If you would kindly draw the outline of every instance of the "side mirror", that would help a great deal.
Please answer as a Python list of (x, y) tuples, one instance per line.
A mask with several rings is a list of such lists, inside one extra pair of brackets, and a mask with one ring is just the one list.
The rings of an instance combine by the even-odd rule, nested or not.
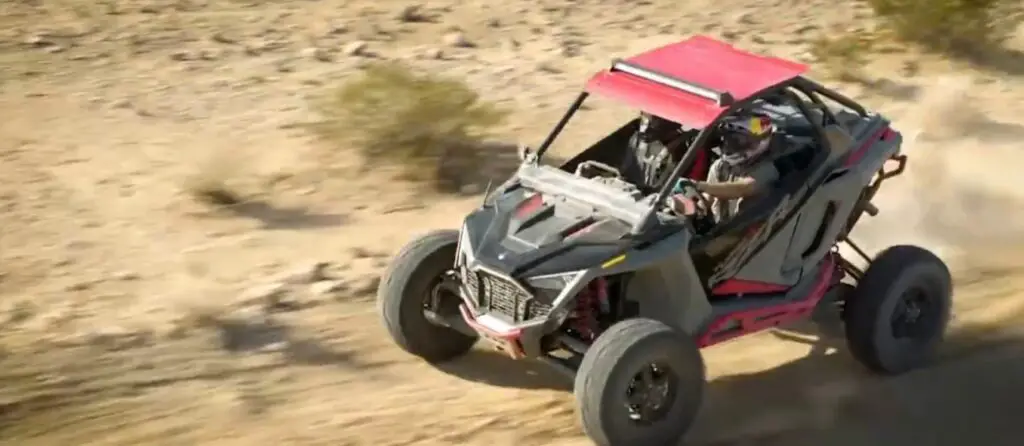
[(525, 162), (532, 159), (534, 154), (532, 150), (529, 146), (524, 144), (520, 144), (517, 148), (517, 153), (518, 157), (521, 161)]

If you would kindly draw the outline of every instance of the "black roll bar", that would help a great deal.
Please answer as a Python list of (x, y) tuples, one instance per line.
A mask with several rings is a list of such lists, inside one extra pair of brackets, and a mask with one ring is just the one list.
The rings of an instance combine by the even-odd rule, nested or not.
[(853, 110), (859, 115), (863, 117), (868, 115), (866, 109), (857, 102), (850, 98), (836, 91), (830, 89), (806, 77), (799, 77), (794, 79), (794, 84), (821, 95), (848, 108)]

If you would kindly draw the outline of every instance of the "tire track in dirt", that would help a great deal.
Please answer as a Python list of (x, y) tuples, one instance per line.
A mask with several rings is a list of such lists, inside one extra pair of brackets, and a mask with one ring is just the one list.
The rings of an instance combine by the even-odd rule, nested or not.
[[(426, 227), (450, 225), (468, 204), (442, 201), (421, 212), (366, 217), (350, 227), (304, 231), (245, 231), (253, 222), (200, 223), (163, 206), (176, 195), (175, 170), (213, 150), (275, 153), (267, 164), (287, 164), (299, 144), (279, 127), (305, 118), (302, 94), (362, 61), (344, 59), (330, 65), (275, 51), (233, 58), (233, 44), (216, 60), (168, 60), (164, 51), (187, 46), (184, 56), (208, 54), (207, 32), (223, 31), (223, 19), (264, 40), (281, 39), (285, 47), (305, 39), (291, 30), (324, 27), (305, 18), (304, 7), (278, 1), (261, 9), (214, 5), (222, 10), (165, 15), (134, 10), (118, 16), (121, 31), (132, 33), (133, 53), (116, 59), (118, 70), (70, 68), (49, 80), (44, 76), (13, 84), (30, 92), (7, 91), (2, 123), (0, 205), (15, 204), (17, 212), (4, 212), (0, 236), (0, 294), (4, 297), (0, 339), (0, 443), (22, 446), (65, 444), (98, 445), (487, 445), (491, 446), (584, 445), (564, 381), (541, 365), (512, 362), (483, 350), (437, 369), (400, 353), (386, 338), (371, 304), (362, 296), (348, 296), (289, 314), (207, 314), (185, 305), (171, 329), (157, 328), (139, 306), (177, 305), (178, 294), (214, 306), (234, 298), (234, 285), (263, 277), (265, 265), (309, 257), (334, 259), (365, 242), (387, 251), (411, 233), (410, 222)], [(819, 341), (800, 327), (738, 341), (707, 352), (712, 376), (707, 404), (690, 446), (964, 444), (970, 440), (1010, 446), (1021, 431), (1009, 418), (1021, 410), (1021, 352), (1015, 331), (1024, 317), (1021, 272), (1016, 268), (1019, 250), (1004, 237), (976, 237), (1007, 221), (1010, 199), (991, 192), (1007, 184), (968, 188), (959, 176), (944, 187), (911, 190), (910, 198), (939, 190), (937, 204), (909, 218), (901, 201), (883, 208), (878, 243), (899, 239), (989, 249), (982, 256), (969, 256), (958, 281), (957, 330), (938, 365), (894, 380), (864, 374), (843, 351), (841, 343)], [(606, 62), (612, 49), (641, 48), (701, 29), (731, 33), (741, 42), (784, 55), (802, 52), (807, 38), (792, 30), (818, 22), (826, 8), (813, 3), (789, 5), (780, 18), (746, 14), (753, 1), (701, 2), (686, 12), (678, 2), (546, 2), (542, 5), (510, 2), (498, 10), (458, 4), (433, 9), (466, 13), (437, 27), (467, 22), (467, 32), (487, 30), (474, 50), (445, 49), (445, 59), (415, 62), (434, 69), (462, 71), (477, 84), (547, 117), (561, 112), (544, 96), (564, 93), (576, 77)], [(389, 58), (400, 53), (387, 41), (426, 37), (412, 44), (437, 46), (437, 31), (378, 21), (389, 13), (362, 2), (322, 5), (325, 17), (351, 12), (358, 22), (317, 45), (337, 46), (340, 39), (366, 38)], [(993, 146), (965, 138), (956, 115), (921, 125), (952, 130), (930, 146), (968, 153), (966, 158), (946, 158), (934, 172), (953, 171)], [(104, 272), (129, 265), (154, 269), (142, 284), (91, 284), (92, 264)], [(590, 40), (598, 50), (576, 59), (549, 55), (565, 50), (561, 40)], [(1016, 148), (997, 142), (999, 158), (972, 170), (966, 181), (1010, 162)], [(73, 244), (75, 268), (55, 268), (68, 254), (68, 238), (90, 240), (92, 245)], [(52, 299), (56, 314), (27, 314), (22, 322), (14, 302), (45, 310)], [(1013, 117), (1011, 101), (1002, 96), (985, 105)], [(204, 264), (212, 272), (198, 279), (185, 270), (189, 260)], [(483, 22), (486, 14), (513, 23), (500, 30)], [(356, 206), (332, 196), (319, 198), (326, 207)], [(942, 221), (925, 232), (909, 220)], [(988, 132), (1014, 135), (1012, 126), (987, 126)], [(512, 33), (511, 50), (490, 51)], [(935, 113), (934, 107), (914, 101), (906, 106)], [(551, 61), (564, 62), (565, 73), (553, 73)], [(980, 207), (947, 206), (964, 202), (996, 204)], [(375, 195), (385, 190), (376, 184), (361, 193)], [(954, 214), (971, 208), (974, 221)], [(38, 14), (26, 26), (49, 21)], [(569, 21), (580, 29), (555, 30)], [(606, 36), (587, 35), (589, 24)], [(82, 323), (86, 302), (94, 312)], [(968, 99), (952, 100), (960, 112)], [(32, 56), (52, 61), (57, 53)], [(920, 112), (899, 110), (897, 117)]]
[[(387, 342), (372, 309), (352, 303), (344, 330), (324, 327), (299, 334), (273, 336), (274, 342), (254, 343), (248, 351), (224, 349), (230, 330), (250, 330), (243, 335), (253, 337), (261, 328), (206, 327), (180, 340), (154, 340), (128, 336), (94, 340), (88, 345), (29, 344), (6, 352), (0, 363), (6, 384), (0, 398), (0, 435), (7, 441), (29, 444), (76, 440), (82, 444), (127, 444), (140, 441), (175, 444), (209, 441), (226, 436), (240, 442), (273, 439), (291, 444), (502, 444), (543, 445), (558, 439), (581, 442), (565, 381), (539, 364), (513, 363), (492, 352), (478, 351), (439, 370), (407, 357)], [(767, 444), (858, 444), (869, 439), (878, 444), (897, 444), (894, 438), (910, 438), (942, 418), (947, 431), (935, 444), (954, 444), (969, 435), (997, 436), (1015, 406), (1010, 394), (1021, 387), (1021, 347), (1010, 334), (991, 329), (987, 317), (998, 304), (1009, 321), (1024, 316), (1024, 301), (1006, 299), (1021, 291), (1015, 277), (990, 277), (984, 285), (965, 283), (959, 293), (971, 293), (984, 286), (990, 295), (959, 300), (958, 324), (966, 327), (954, 333), (942, 362), (931, 368), (889, 381), (868, 376), (844, 353), (826, 354), (822, 346), (770, 339), (771, 334), (730, 344), (708, 352), (713, 375), (707, 404), (689, 445), (749, 444), (752, 438)], [(347, 434), (358, 429), (358, 439)]]

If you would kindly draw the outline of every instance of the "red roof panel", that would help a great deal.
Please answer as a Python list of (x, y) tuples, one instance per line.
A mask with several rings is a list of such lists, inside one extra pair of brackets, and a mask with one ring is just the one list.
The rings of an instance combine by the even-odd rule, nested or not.
[[(765, 89), (800, 76), (808, 70), (806, 65), (778, 58), (751, 53), (736, 48), (729, 44), (704, 36), (696, 36), (686, 40), (651, 50), (627, 59), (627, 62), (665, 75), (721, 92), (729, 92), (736, 101), (741, 101)], [(703, 127), (711, 123), (724, 109), (710, 100), (622, 72), (614, 71), (604, 71), (595, 75), (587, 84), (587, 90), (592, 93), (608, 97), (653, 114), (693, 127)]]

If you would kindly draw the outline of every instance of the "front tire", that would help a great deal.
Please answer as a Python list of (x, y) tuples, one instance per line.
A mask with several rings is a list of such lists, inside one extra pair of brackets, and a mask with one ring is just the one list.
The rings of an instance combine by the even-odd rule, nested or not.
[(845, 318), (847, 342), (851, 353), (857, 360), (876, 373), (895, 375), (920, 367), (931, 359), (942, 340), (949, 321), (952, 304), (952, 280), (947, 265), (932, 252), (916, 246), (901, 245), (888, 248), (874, 259), (845, 305)]
[(705, 383), (705, 368), (698, 346), (693, 340), (662, 323), (651, 319), (629, 319), (613, 325), (596, 340), (584, 356), (576, 377), (574, 390), (584, 431), (599, 446), (663, 446), (676, 445), (687, 432), (695, 419), (702, 401)]
[[(465, 355), (477, 340), (476, 336), (468, 336), (451, 328), (436, 324), (428, 319), (424, 310), (444, 275), (454, 264), (459, 236), (457, 231), (443, 230), (429, 233), (408, 243), (395, 257), (382, 276), (377, 295), (378, 307), (386, 329), (397, 345), (407, 352), (431, 362), (442, 362)], [(448, 300), (441, 302), (447, 305), (458, 305), (457, 297), (448, 296)]]

